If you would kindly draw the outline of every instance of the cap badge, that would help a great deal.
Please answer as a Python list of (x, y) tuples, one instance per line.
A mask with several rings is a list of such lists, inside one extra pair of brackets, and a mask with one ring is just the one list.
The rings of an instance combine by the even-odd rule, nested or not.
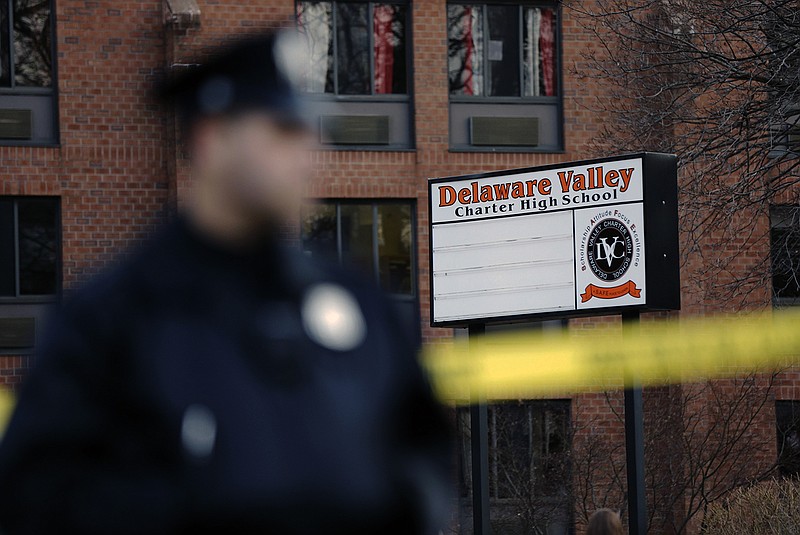
[(277, 67), (294, 87), (295, 89), (299, 87), (305, 73), (304, 70), (308, 62), (308, 52), (307, 47), (298, 31), (284, 30), (277, 35), (273, 51), (273, 56)]

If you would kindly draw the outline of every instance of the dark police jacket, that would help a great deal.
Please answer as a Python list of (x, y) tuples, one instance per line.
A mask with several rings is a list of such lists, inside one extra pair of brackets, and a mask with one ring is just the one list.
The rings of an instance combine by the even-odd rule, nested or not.
[(445, 424), (407, 341), (382, 296), (371, 286), (272, 243), (249, 253), (232, 252), (207, 241), (180, 218), (126, 263), (77, 294), (64, 309), (22, 391), (17, 410), (0, 447), (0, 528), (8, 533), (283, 533), (426, 533), (436, 530), (447, 505), (449, 447)]

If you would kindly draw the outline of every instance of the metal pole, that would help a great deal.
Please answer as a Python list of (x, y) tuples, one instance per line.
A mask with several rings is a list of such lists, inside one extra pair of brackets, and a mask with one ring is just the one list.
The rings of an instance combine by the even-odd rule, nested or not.
[[(625, 427), (628, 507), (629, 519), (629, 535), (646, 535), (647, 519), (645, 491), (644, 454), (643, 409), (642, 389), (637, 377), (629, 375), (627, 370), (625, 380), (627, 386), (624, 391)], [(638, 326), (639, 318), (639, 311), (622, 313), (623, 327), (623, 333)]]
[[(472, 477), (473, 531), (474, 535), (490, 535), (489, 489), (488, 466), (488, 412), (486, 403), (477, 403), (470, 406), (471, 430)], [(471, 324), (468, 329), (469, 339), (485, 334), (485, 324)]]

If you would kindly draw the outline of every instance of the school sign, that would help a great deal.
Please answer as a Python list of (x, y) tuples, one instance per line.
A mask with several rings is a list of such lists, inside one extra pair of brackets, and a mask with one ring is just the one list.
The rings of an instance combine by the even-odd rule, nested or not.
[(550, 166), (429, 180), (432, 325), (440, 326), (618, 313), (632, 307), (641, 311), (679, 309), (679, 284), (677, 210), (677, 163), (674, 155), (644, 153)]

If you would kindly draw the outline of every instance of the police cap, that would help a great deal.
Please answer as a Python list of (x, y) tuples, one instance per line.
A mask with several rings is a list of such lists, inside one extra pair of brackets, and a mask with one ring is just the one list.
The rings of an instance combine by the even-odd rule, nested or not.
[(185, 128), (189, 128), (198, 118), (256, 111), (267, 112), (283, 123), (300, 127), (310, 127), (308, 117), (303, 114), (302, 106), (295, 87), (297, 78), (296, 70), (302, 63), (302, 49), (295, 35), (288, 31), (252, 36), (239, 40), (212, 53), (206, 61), (179, 70), (175, 67), (159, 89), (159, 95), (163, 101), (174, 105)]

